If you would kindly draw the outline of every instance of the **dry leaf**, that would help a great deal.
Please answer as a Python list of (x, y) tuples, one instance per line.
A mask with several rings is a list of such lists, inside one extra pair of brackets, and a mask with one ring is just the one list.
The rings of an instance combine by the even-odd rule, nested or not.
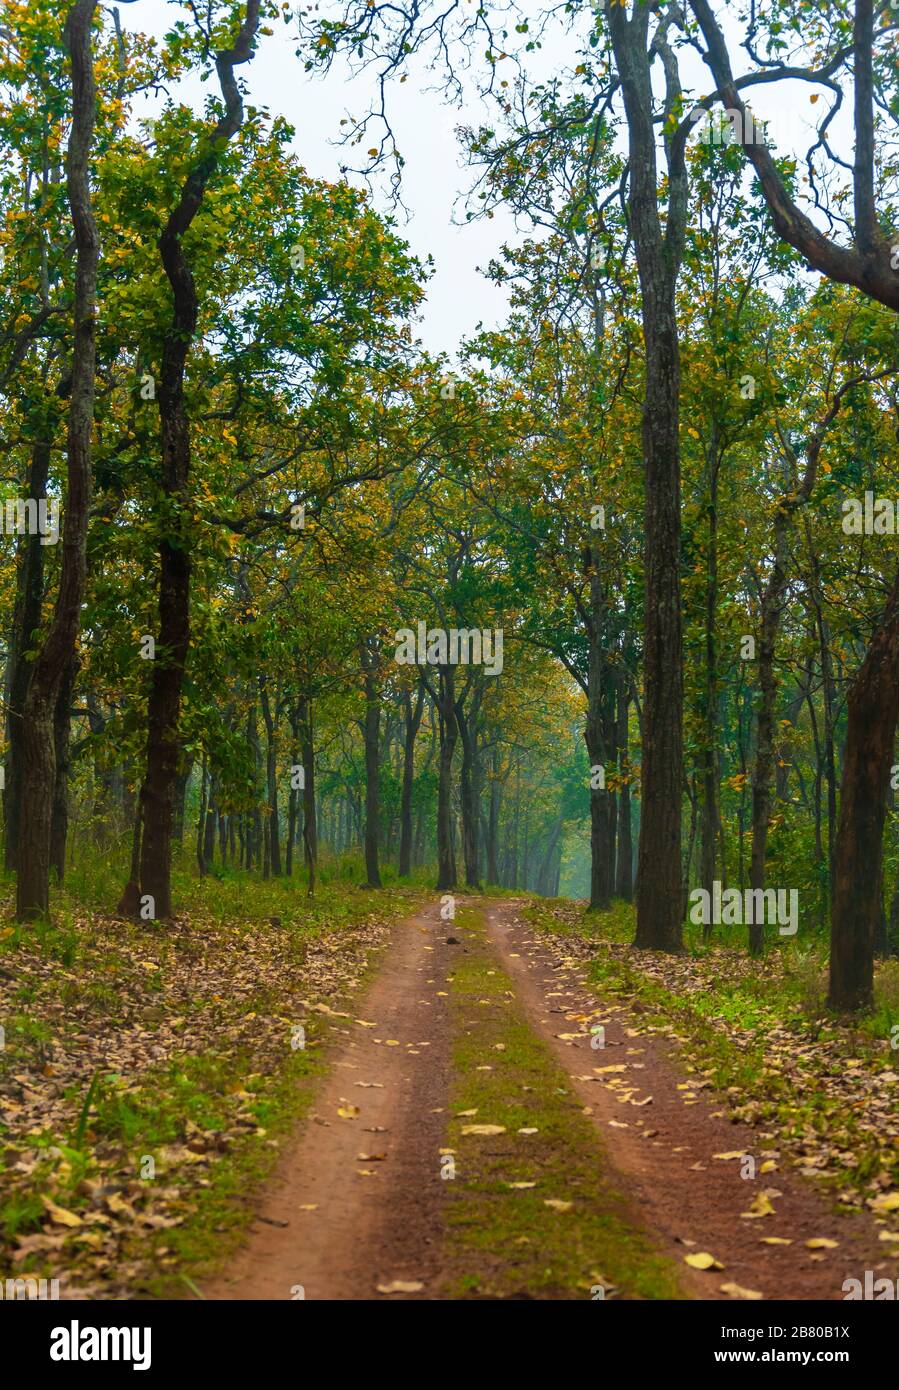
[(720, 1271), (724, 1269), (724, 1265), (717, 1261), (714, 1256), (706, 1252), (698, 1252), (684, 1257), (684, 1261), (691, 1267), (701, 1270), (715, 1270)]
[(74, 1213), (61, 1207), (46, 1195), (42, 1195), (41, 1200), (44, 1207), (49, 1214), (54, 1223), (71, 1227), (77, 1227), (82, 1225), (82, 1218)]
[(749, 1211), (740, 1213), (741, 1219), (756, 1219), (775, 1214), (775, 1210), (766, 1191), (761, 1191), (755, 1198)]

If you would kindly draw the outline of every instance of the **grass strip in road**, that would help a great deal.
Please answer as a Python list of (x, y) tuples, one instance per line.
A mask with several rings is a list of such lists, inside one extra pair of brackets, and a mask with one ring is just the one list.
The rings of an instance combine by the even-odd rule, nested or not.
[[(488, 949), (479, 912), (465, 910), (455, 924), (464, 946), (449, 985), (454, 1032), (452, 1110), (446, 1143), (455, 1167), (446, 1202), (449, 1297), (580, 1299), (607, 1297), (659, 1300), (682, 1296), (673, 1264), (655, 1248), (607, 1174), (599, 1137), (546, 1043), (531, 1029), (508, 977)], [(500, 1126), (500, 1133), (465, 1132), (472, 1125)]]

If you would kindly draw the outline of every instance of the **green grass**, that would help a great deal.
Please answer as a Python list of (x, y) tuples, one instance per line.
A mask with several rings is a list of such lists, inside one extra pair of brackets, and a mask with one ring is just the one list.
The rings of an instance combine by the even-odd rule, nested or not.
[[(477, 914), (466, 910), (456, 918), (469, 953), (463, 956), (450, 986), (456, 1040), (453, 1056), (455, 1074), (451, 1102), (452, 1113), (476, 1109), (476, 1117), (452, 1119), (446, 1143), (455, 1151), (456, 1172), (446, 1202), (447, 1249), (453, 1271), (449, 1297), (591, 1299), (601, 1284), (615, 1286), (618, 1296), (641, 1299), (669, 1299), (681, 1296), (674, 1266), (656, 1250), (606, 1174), (600, 1140), (547, 1046), (533, 1031), (514, 998), (509, 979), (486, 949)], [(504, 1125), (502, 1136), (462, 1136), (462, 1126), (471, 1122)], [(545, 1205), (546, 1198), (573, 1202), (571, 1211), (559, 1211)], [(533, 1189), (511, 1189), (510, 1182), (537, 1182)], [(536, 1128), (537, 1134), (520, 1135), (520, 1128)]]

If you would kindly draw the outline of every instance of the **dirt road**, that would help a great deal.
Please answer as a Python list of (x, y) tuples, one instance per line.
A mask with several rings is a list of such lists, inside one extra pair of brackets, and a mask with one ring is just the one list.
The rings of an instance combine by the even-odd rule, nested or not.
[[(445, 1183), (454, 1056), (453, 978), (464, 960), (487, 954), (490, 976), (503, 980), (508, 1010), (518, 1009), (558, 1070), (556, 1091), (590, 1119), (597, 1169), (621, 1197), (630, 1224), (667, 1260), (684, 1297), (723, 1299), (754, 1293), (768, 1299), (841, 1298), (842, 1278), (868, 1268), (896, 1275), (867, 1217), (837, 1217), (811, 1184), (772, 1162), (757, 1131), (727, 1122), (718, 1099), (689, 1072), (670, 1044), (650, 1034), (624, 1006), (597, 998), (558, 943), (537, 934), (518, 918), (515, 904), (477, 903), (484, 914), (486, 936), (440, 918), (437, 907), (397, 925), (381, 967), (353, 1014), (330, 1038), (330, 1066), (313, 1111), (260, 1202), (250, 1238), (231, 1265), (202, 1289), (205, 1298), (349, 1300), (355, 1299), (459, 1297), (459, 1280), (478, 1297), (479, 1269), (460, 1269), (447, 1233), (448, 1203), (459, 1201), (464, 1182)], [(507, 1092), (513, 1080), (502, 1055), (477, 1068)], [(521, 1200), (516, 1189), (536, 1187), (530, 1182), (508, 1183), (493, 1201), (502, 1226), (502, 1203)], [(723, 1271), (692, 1269), (685, 1255), (711, 1251)], [(500, 1138), (478, 1135), (481, 1167)], [(591, 1026), (604, 1027), (604, 1047), (591, 1046)], [(741, 1155), (753, 1159), (755, 1175), (746, 1180)], [(837, 1245), (807, 1246), (821, 1238)], [(476, 1163), (467, 1180), (479, 1182)]]

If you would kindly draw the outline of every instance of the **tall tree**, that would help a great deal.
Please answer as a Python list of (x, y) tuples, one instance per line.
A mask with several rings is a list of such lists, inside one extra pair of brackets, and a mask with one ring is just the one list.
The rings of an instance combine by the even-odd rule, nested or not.
[(67, 18), (65, 33), (72, 74), (72, 123), (67, 153), (66, 182), (76, 247), (73, 348), (67, 443), (67, 485), (59, 586), (50, 627), (33, 666), (23, 708), (23, 782), (27, 793), (22, 797), (18, 852), (16, 915), (25, 921), (45, 915), (49, 908), (50, 850), (57, 763), (54, 717), (61, 690), (75, 658), (86, 576), (86, 543), (92, 482), (91, 461), (96, 367), (95, 314), (99, 240), (92, 210), (89, 165), (96, 113), (96, 92), (91, 39), (96, 0), (76, 0)]
[(159, 395), (165, 532), (159, 545), (158, 652), (153, 664), (147, 711), (146, 770), (139, 797), (142, 828), (139, 895), (150, 900), (150, 916), (163, 919), (171, 917), (171, 844), (174, 792), (178, 774), (181, 695), (190, 636), (191, 544), (189, 533), (191, 445), (191, 427), (184, 396), (185, 367), (197, 328), (199, 302), (194, 274), (182, 241), (194, 220), (223, 151), (244, 123), (244, 103), (235, 72), (253, 57), (261, 0), (247, 0), (243, 20), (234, 45), (215, 54), (215, 63), (224, 105), (223, 113), (198, 144), (193, 165), (158, 241), (160, 258), (172, 292), (172, 321), (164, 340)]
[[(604, 9), (622, 90), (628, 131), (628, 209), (640, 280), (646, 377), (643, 428), (645, 484), (644, 530), (645, 534), (644, 691), (636, 946), (675, 952), (681, 948), (683, 908), (681, 852), (681, 812), (683, 785), (683, 669), (680, 576), (680, 358), (676, 303), (677, 279), (684, 251), (688, 196), (685, 138), (671, 125), (682, 101), (676, 61), (669, 43), (672, 12), (660, 12), (651, 41), (649, 31), (652, 7), (637, 0), (632, 9), (605, 1)], [(657, 159), (652, 71), (657, 55), (663, 60), (666, 88), (662, 116), (667, 162), (667, 216), (663, 226)]]

